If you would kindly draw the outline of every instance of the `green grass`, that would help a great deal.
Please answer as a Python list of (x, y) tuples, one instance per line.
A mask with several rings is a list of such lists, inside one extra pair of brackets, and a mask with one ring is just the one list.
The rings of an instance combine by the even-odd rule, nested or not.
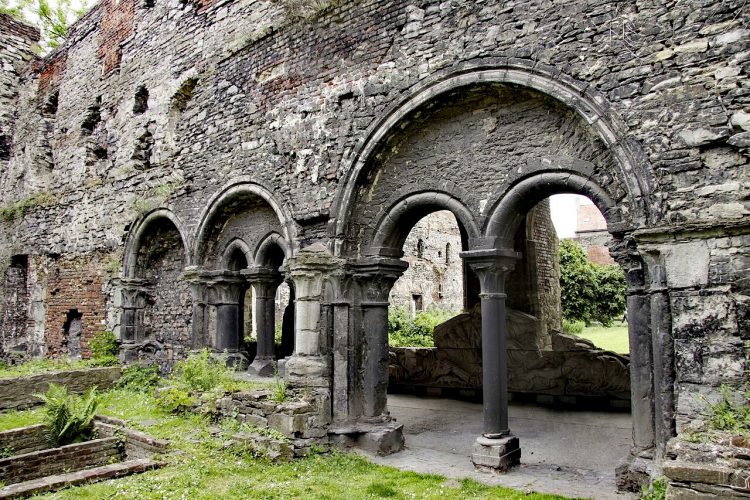
[[(563, 498), (550, 495), (530, 494), (500, 487), (490, 487), (468, 479), (457, 481), (438, 476), (399, 471), (394, 468), (375, 465), (357, 455), (336, 451), (278, 464), (255, 458), (246, 450), (226, 445), (230, 434), (210, 432), (211, 423), (206, 416), (193, 413), (172, 415), (159, 408), (153, 396), (124, 389), (116, 389), (102, 394), (99, 413), (128, 419), (133, 427), (140, 429), (155, 437), (169, 439), (171, 450), (166, 458), (169, 465), (162, 469), (115, 480), (82, 486), (46, 495), (41, 498), (76, 499), (122, 498), (154, 499), (265, 498), (312, 498), (323, 499), (390, 498), (400, 499), (413, 498), (438, 499), (491, 498), (544, 499)], [(0, 429), (41, 421), (40, 411), (0, 413)]]
[(20, 377), (60, 370), (70, 370), (93, 367), (99, 366), (98, 362), (93, 360), (73, 360), (66, 358), (54, 359), (39, 358), (41, 359), (33, 359), (17, 365), (0, 365), (0, 379)]
[(607, 328), (600, 326), (593, 326), (585, 327), (583, 331), (578, 336), (585, 338), (593, 342), (597, 347), (615, 352), (624, 354), (629, 353), (629, 348), (628, 329), (626, 324), (617, 324)]

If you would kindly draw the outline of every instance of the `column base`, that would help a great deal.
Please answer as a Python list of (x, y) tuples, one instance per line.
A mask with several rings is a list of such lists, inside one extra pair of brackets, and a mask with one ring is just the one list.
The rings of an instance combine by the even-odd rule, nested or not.
[(265, 377), (271, 377), (275, 374), (276, 370), (276, 366), (272, 357), (256, 357), (248, 368), (248, 372), (258, 376)]
[(337, 446), (345, 448), (358, 448), (382, 456), (401, 451), (404, 447), (403, 424), (399, 424), (394, 421), (390, 421), (386, 423), (376, 424), (358, 423), (342, 424), (329, 430), (332, 440)]
[(328, 360), (321, 356), (304, 356), (294, 355), (286, 360), (284, 367), (284, 378), (288, 381), (290, 385), (297, 387), (330, 387), (330, 364)]
[(473, 448), (472, 461), (477, 469), (482, 470), (496, 472), (504, 472), (508, 470), (512, 467), (520, 464), (521, 452), (518, 437), (509, 435), (504, 437), (495, 439), (486, 438), (482, 436), (477, 439)]
[(249, 362), (247, 355), (243, 352), (230, 352), (226, 354), (226, 366), (235, 370), (236, 371), (243, 371), (247, 369)]

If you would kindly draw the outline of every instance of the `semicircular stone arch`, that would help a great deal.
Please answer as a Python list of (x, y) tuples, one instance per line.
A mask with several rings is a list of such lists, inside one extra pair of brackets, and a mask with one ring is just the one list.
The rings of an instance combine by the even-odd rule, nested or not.
[(179, 236), (185, 256), (186, 261), (189, 260), (189, 250), (191, 246), (187, 236), (187, 232), (182, 222), (174, 213), (169, 210), (164, 208), (160, 208), (147, 213), (134, 224), (126, 239), (125, 251), (123, 261), (123, 276), (126, 278), (132, 278), (137, 276), (137, 262), (139, 253), (143, 246), (144, 240), (153, 229), (160, 224), (171, 224)]
[(336, 238), (335, 252), (341, 255), (352, 255), (358, 245), (360, 249), (366, 228), (373, 227), (389, 193), (412, 186), (413, 191), (470, 192), (470, 196), (458, 199), (473, 211), (476, 220), (484, 219), (493, 196), (503, 187), (550, 164), (565, 166), (563, 170), (581, 175), (607, 188), (607, 195), (622, 207), (623, 223), (632, 228), (656, 217), (657, 205), (649, 200), (652, 181), (652, 170), (637, 146), (628, 141), (625, 127), (613, 116), (602, 96), (551, 68), (488, 64), (484, 62), (467, 64), (441, 72), (418, 85), (406, 100), (393, 106), (370, 129), (349, 161), (345, 186), (334, 202), (331, 232)]
[[(213, 196), (203, 213), (195, 234), (193, 253), (193, 264), (210, 268), (221, 268), (222, 250), (234, 239), (240, 237), (250, 249), (256, 248), (271, 231), (281, 235), (291, 249), (295, 236), (294, 224), (282, 206), (266, 188), (255, 183), (244, 181), (237, 181), (230, 184)], [(249, 258), (248, 263), (253, 261)]]

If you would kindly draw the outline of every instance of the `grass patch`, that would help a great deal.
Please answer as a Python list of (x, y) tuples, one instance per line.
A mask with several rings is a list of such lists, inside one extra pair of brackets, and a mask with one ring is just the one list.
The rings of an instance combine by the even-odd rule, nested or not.
[[(135, 427), (155, 437), (170, 440), (170, 451), (166, 459), (169, 465), (165, 468), (130, 477), (77, 487), (48, 495), (44, 498), (68, 499), (131, 498), (145, 499), (274, 498), (315, 498), (322, 499), (389, 498), (461, 499), (468, 498), (554, 499), (563, 497), (538, 494), (528, 494), (506, 488), (486, 486), (471, 480), (449, 481), (441, 476), (399, 471), (394, 468), (375, 465), (360, 456), (336, 451), (278, 464), (254, 457), (249, 451), (225, 446), (236, 426), (227, 425), (218, 433), (207, 416), (193, 413), (171, 414), (159, 407), (152, 394), (124, 389), (114, 389), (101, 394), (99, 413), (126, 419)], [(0, 414), (0, 429), (40, 422), (41, 417), (38, 410)]]
[(629, 344), (628, 329), (627, 325), (616, 324), (610, 327), (597, 326), (593, 325), (584, 328), (582, 332), (577, 335), (593, 342), (599, 348), (623, 354), (629, 353)]
[(111, 362), (109, 358), (102, 360), (72, 360), (68, 358), (50, 359), (33, 359), (21, 364), (13, 365), (0, 365), (0, 379), (14, 378), (40, 374), (54, 371), (71, 370), (103, 366), (111, 366)]

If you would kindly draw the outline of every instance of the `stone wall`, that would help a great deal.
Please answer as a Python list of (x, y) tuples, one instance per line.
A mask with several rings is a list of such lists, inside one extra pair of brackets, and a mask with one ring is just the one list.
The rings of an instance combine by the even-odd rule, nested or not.
[(45, 373), (37, 375), (7, 379), (0, 379), (0, 410), (21, 409), (41, 404), (41, 400), (33, 394), (46, 393), (50, 383), (66, 386), (70, 392), (81, 393), (94, 386), (101, 390), (105, 390), (113, 386), (121, 374), (121, 367), (105, 367)]
[[(473, 233), (468, 241), (478, 249), (507, 244), (528, 205), (554, 193), (575, 191), (592, 197), (603, 210), (613, 236), (613, 257), (628, 271), (636, 450), (660, 446), (687, 421), (705, 410), (697, 395), (715, 394), (724, 381), (738, 391), (747, 367), (750, 184), (747, 180), (750, 117), (748, 112), (749, 8), (743, 0), (672, 1), (502, 2), (330, 1), (294, 10), (296, 3), (264, 1), (190, 2), (107, 0), (97, 5), (72, 28), (68, 42), (39, 64), (2, 73), (15, 99), (10, 155), (0, 173), (0, 206), (26, 208), (4, 224), (0, 252), (4, 264), (14, 255), (85, 262), (118, 250), (143, 218), (157, 208), (173, 217), (186, 241), (185, 264), (197, 265), (196, 252), (212, 242), (196, 241), (198, 229), (211, 205), (233, 185), (252, 185), (272, 194), (274, 209), (293, 250), (320, 242), (348, 264), (374, 253), (373, 242), (390, 208), (398, 206), (416, 217), (404, 200), (413, 195), (432, 196), (432, 208), (451, 209)], [(30, 269), (28, 281), (40, 285), (30, 293), (34, 354), (44, 352), (44, 333), (58, 329), (41, 313), (51, 290)], [(114, 292), (106, 295), (99, 317), (116, 322)], [(358, 359), (351, 359), (352, 374), (362, 370)], [(91, 266), (90, 282), (99, 280), (97, 266)], [(0, 58), (12, 53), (1, 43)], [(354, 345), (365, 345), (352, 333)]]
[[(409, 263), (409, 267), (394, 285), (389, 298), (391, 304), (405, 308), (413, 313), (416, 309), (415, 296), (420, 297), (421, 311), (434, 307), (458, 313), (464, 308), (464, 282), (462, 261), (458, 255), (462, 248), (461, 238), (455, 218), (450, 212), (443, 211), (431, 214), (419, 221), (410, 232), (404, 244), (404, 259)], [(420, 241), (422, 248), (421, 257), (419, 251)]]

